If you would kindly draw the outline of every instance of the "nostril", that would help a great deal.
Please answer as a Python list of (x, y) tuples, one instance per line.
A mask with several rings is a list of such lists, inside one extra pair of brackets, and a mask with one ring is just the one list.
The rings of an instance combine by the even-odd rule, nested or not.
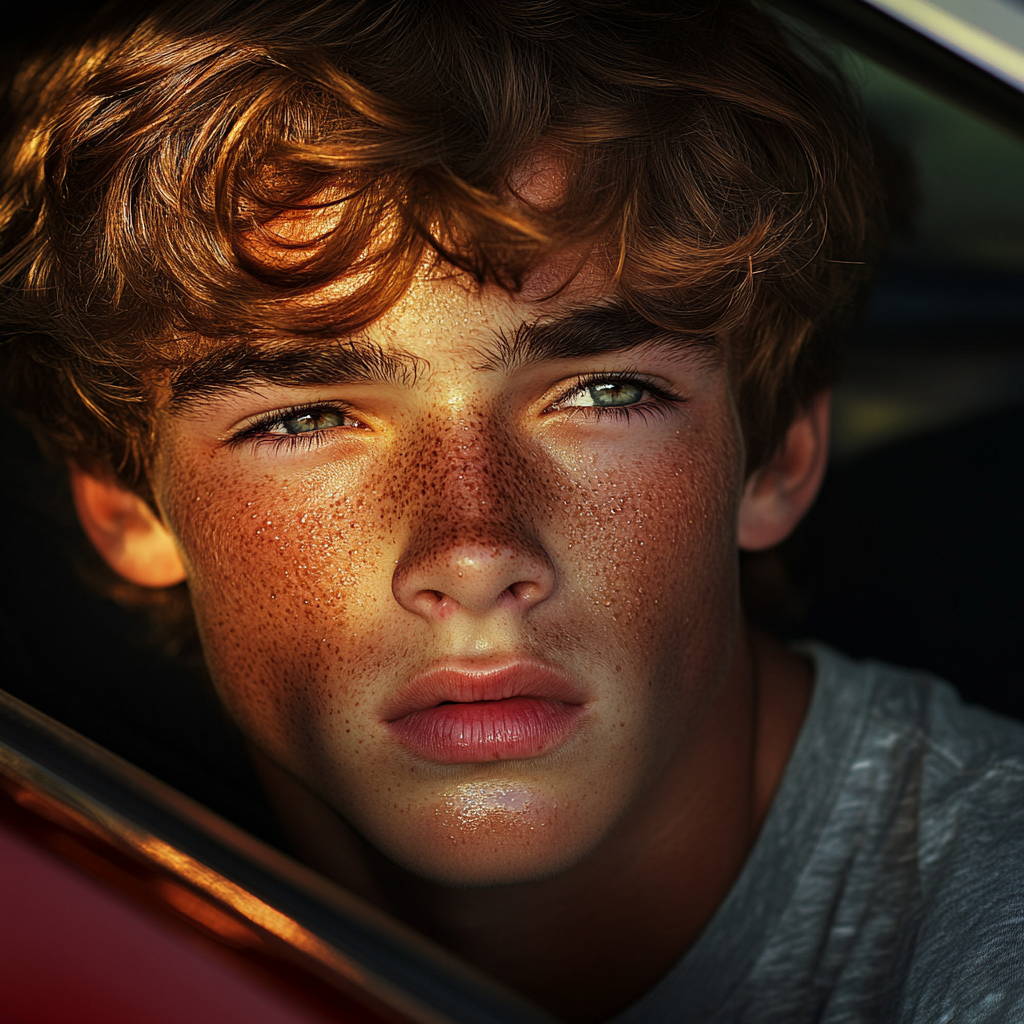
[(515, 599), (521, 602), (534, 602), (543, 597), (546, 592), (544, 588), (534, 581), (522, 581), (511, 585), (506, 591)]
[(413, 603), (421, 612), (432, 612), (437, 610), (439, 606), (444, 602), (445, 595), (439, 591), (428, 589), (424, 589), (418, 591), (413, 598)]
[(456, 613), (461, 606), (459, 602), (451, 596), (441, 591), (429, 589), (423, 589), (416, 594), (411, 609), (430, 619), (439, 621), (444, 620)]
[(503, 607), (507, 612), (524, 612), (543, 601), (554, 589), (554, 573), (546, 554), (495, 545), (463, 544), (451, 548), (441, 556), (423, 557), (414, 551), (398, 562), (392, 581), (392, 589), (397, 602), (408, 610), (432, 620), (444, 619), (462, 610), (471, 614), (482, 614), (493, 608)]

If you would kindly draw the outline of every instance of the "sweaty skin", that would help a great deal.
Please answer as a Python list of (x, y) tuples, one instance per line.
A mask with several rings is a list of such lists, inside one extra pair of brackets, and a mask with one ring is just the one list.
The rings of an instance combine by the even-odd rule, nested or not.
[[(745, 484), (743, 442), (721, 354), (657, 339), (627, 351), (502, 365), (499, 342), (522, 326), (604, 298), (585, 272), (554, 300), (477, 288), (456, 277), (423, 274), (403, 300), (366, 332), (366, 338), (416, 368), (406, 379), (217, 389), (186, 406), (162, 405), (153, 482), (158, 505), (183, 560), (210, 670), (221, 698), (249, 738), (296, 848), (310, 863), (418, 924), (483, 967), (569, 1019), (604, 1018), (648, 987), (692, 941), (725, 894), (749, 849), (796, 735), (810, 688), (804, 663), (766, 641), (750, 642), (739, 608), (736, 525)], [(567, 734), (533, 757), (441, 764), (403, 746), (388, 723), (409, 681), (437, 668), (485, 670), (514, 664), (546, 667), (570, 684), (577, 709)], [(595, 395), (610, 397), (620, 405), (594, 409)]]

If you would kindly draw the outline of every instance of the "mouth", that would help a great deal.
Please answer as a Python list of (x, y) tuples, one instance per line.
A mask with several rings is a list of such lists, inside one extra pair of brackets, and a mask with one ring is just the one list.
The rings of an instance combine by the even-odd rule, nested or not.
[(568, 678), (548, 666), (532, 662), (518, 663), (480, 670), (446, 667), (415, 677), (385, 710), (384, 718), (389, 731), (407, 750), (428, 760), (444, 764), (469, 763), (532, 758), (549, 752), (562, 744), (579, 723), (583, 713), (583, 695)]

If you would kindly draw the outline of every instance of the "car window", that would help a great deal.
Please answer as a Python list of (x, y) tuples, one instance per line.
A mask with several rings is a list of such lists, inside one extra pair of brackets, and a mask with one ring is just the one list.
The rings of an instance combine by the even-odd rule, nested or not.
[[(887, 146), (895, 231), (873, 293), (846, 346), (833, 414), (833, 468), (818, 507), (790, 542), (746, 565), (748, 599), (757, 618), (792, 639), (814, 635), (850, 652), (922, 667), (950, 678), (970, 698), (1024, 718), (1024, 700), (1013, 685), (1022, 665), (1015, 633), (1024, 610), (1019, 586), (1024, 558), (1018, 522), (1024, 490), (1024, 190), (1024, 141), (1013, 130), (830, 37), (822, 43), (844, 68)], [(0, 450), (0, 578), (0, 622), (6, 667), (3, 688), (274, 846), (283, 843), (238, 735), (215, 704), (194, 641), (161, 636), (144, 609), (121, 607), (98, 595), (95, 576), (102, 571), (74, 519), (62, 468), (45, 464), (26, 433), (4, 414), (5, 445)], [(24, 30), (25, 41), (47, 21), (36, 12), (37, 24)], [(798, 28), (822, 42), (819, 30), (800, 23)]]
[(847, 49), (842, 62), (862, 95), (869, 117), (905, 161), (906, 221), (895, 227), (886, 260), (863, 321), (849, 342), (844, 378), (837, 395), (835, 453), (840, 460), (902, 436), (946, 425), (1024, 400), (1024, 353), (1019, 342), (1024, 316), (1024, 190), (1024, 142), (1005, 129)]
[(893, 201), (891, 241), (863, 315), (847, 339), (834, 398), (832, 468), (817, 507), (782, 550), (764, 557), (754, 573), (777, 582), (759, 600), (767, 620), (793, 637), (818, 636), (850, 652), (928, 669), (954, 682), (967, 697), (1018, 717), (1024, 715), (1024, 701), (1012, 682), (1023, 666), (1013, 637), (1024, 608), (1017, 583), (1024, 568), (1024, 553), (1017, 525), (1024, 488), (1024, 269), (1024, 117), (1008, 116), (1003, 102), (989, 104), (971, 80), (959, 96), (954, 76), (913, 75), (914, 61), (902, 60), (898, 71), (799, 20), (793, 23), (838, 62), (860, 94), (870, 122), (887, 143), (882, 153)]

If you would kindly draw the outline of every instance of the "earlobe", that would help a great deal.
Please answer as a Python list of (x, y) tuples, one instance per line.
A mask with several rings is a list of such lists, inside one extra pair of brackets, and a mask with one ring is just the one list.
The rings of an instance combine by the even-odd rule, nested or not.
[(113, 570), (129, 581), (148, 588), (163, 588), (176, 585), (185, 579), (185, 570), (172, 535), (142, 498), (118, 485), (112, 478), (96, 476), (72, 465), (69, 470), (72, 493), (78, 517), (87, 536)]
[(819, 491), (827, 463), (830, 392), (826, 391), (816, 396), (807, 408), (790, 426), (782, 447), (767, 462), (752, 473), (747, 482), (741, 502), (738, 523), (738, 544), (741, 549), (751, 551), (766, 549), (779, 543), (789, 535), (809, 509)]

